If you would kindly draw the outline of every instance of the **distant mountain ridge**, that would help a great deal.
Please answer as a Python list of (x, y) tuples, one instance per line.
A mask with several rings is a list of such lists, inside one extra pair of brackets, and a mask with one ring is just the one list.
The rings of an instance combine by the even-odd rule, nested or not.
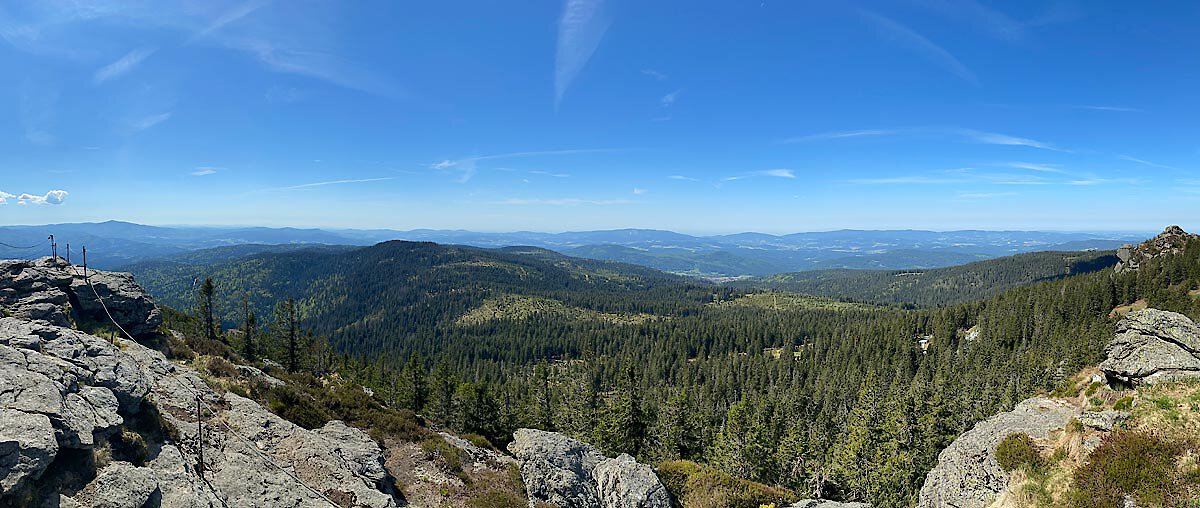
[(390, 240), (422, 241), (490, 248), (529, 245), (579, 257), (625, 262), (686, 275), (709, 277), (761, 276), (776, 273), (838, 268), (863, 269), (901, 269), (945, 267), (1026, 252), (1053, 250), (1107, 250), (1148, 238), (1150, 234), (1017, 231), (842, 230), (778, 235), (750, 232), (723, 235), (699, 236), (655, 229), (624, 229), (554, 233), (528, 232), (490, 233), (461, 230), (309, 229), (304, 228), (152, 226), (116, 221), (94, 223), (75, 223), (34, 226), (0, 226), (0, 258), (26, 258), (49, 254), (48, 235), (54, 234), (63, 254), (70, 243), (76, 255), (84, 244), (89, 248), (89, 263), (106, 270), (208, 248), (250, 244), (275, 245), (334, 245), (367, 246)]

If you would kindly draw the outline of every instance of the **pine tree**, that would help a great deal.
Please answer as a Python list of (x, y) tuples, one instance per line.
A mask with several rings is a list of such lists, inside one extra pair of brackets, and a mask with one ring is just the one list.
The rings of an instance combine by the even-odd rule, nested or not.
[(248, 362), (253, 362), (257, 360), (258, 350), (256, 346), (257, 336), (257, 320), (256, 315), (249, 302), (249, 297), (244, 295), (243, 302), (243, 314), (242, 343), (241, 356)]
[(428, 396), (427, 375), (423, 362), (417, 353), (412, 353), (403, 368), (398, 379), (397, 396), (400, 406), (419, 413), (425, 408)]
[(454, 414), (454, 396), (458, 383), (457, 379), (453, 374), (447, 359), (443, 357), (435, 366), (429, 380), (429, 414), (433, 422), (443, 426), (449, 424)]
[(207, 277), (203, 282), (200, 288), (200, 313), (205, 327), (204, 336), (210, 340), (217, 340), (217, 330), (214, 315), (214, 297), (216, 289), (216, 285), (211, 277)]
[(295, 300), (289, 297), (276, 305), (272, 322), (272, 327), (279, 343), (282, 343), (284, 368), (289, 372), (297, 372), (300, 368), (300, 343), (298, 321), (298, 312)]
[(645, 421), (632, 367), (627, 361), (624, 378), (608, 401), (598, 418), (595, 430), (595, 445), (608, 453), (627, 453), (635, 456), (640, 453), (645, 439)]

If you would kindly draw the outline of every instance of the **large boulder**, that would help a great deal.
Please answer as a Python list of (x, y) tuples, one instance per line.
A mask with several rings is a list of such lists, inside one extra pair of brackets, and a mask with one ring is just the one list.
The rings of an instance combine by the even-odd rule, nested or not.
[(45, 471), (57, 453), (58, 447), (50, 421), (45, 415), (10, 409), (0, 409), (0, 500), (6, 494), (23, 486), (26, 481), (38, 479)]
[(920, 492), (919, 508), (932, 508), (951, 506), (962, 508), (983, 508), (990, 505), (1008, 485), (1009, 475), (999, 465), (995, 457), (995, 450), (1000, 441), (1012, 433), (1024, 433), (1036, 439), (1046, 438), (1054, 431), (1064, 428), (1069, 421), (1079, 415), (1080, 409), (1064, 401), (1035, 397), (1021, 402), (1011, 411), (999, 414), (979, 423), (958, 438), (939, 454), (938, 463), (929, 473)]
[(94, 480), (72, 498), (79, 506), (90, 506), (94, 508), (142, 508), (154, 497), (161, 497), (155, 472), (151, 469), (143, 467), (137, 467), (127, 462), (114, 462), (100, 470)]
[(1118, 323), (1115, 338), (1105, 347), (1105, 358), (1099, 367), (1110, 380), (1132, 385), (1157, 382), (1161, 380), (1200, 377), (1200, 328), (1190, 319), (1182, 314), (1154, 309), (1146, 309), (1129, 313)]
[(79, 319), (102, 323), (109, 323), (109, 316), (136, 338), (155, 334), (162, 323), (161, 313), (152, 300), (130, 274), (92, 270), (85, 271), (58, 258), (45, 257), (37, 260), (14, 260), (0, 261), (0, 308), (4, 315), (68, 328)]
[(1183, 251), (1188, 241), (1198, 236), (1188, 233), (1178, 226), (1173, 225), (1166, 228), (1163, 232), (1148, 240), (1136, 246), (1125, 244), (1118, 249), (1119, 262), (1114, 269), (1119, 273), (1139, 270), (1141, 264), (1149, 260), (1160, 256), (1176, 254)]
[(518, 429), (508, 448), (520, 464), (521, 474), (529, 496), (531, 508), (540, 502), (563, 508), (670, 508), (670, 495), (650, 466), (638, 463), (631, 457), (624, 454), (614, 459), (607, 458), (593, 446), (557, 433), (530, 429)]
[[(399, 506), (382, 465), (382, 451), (365, 432), (334, 421), (317, 430), (305, 429), (279, 418), (252, 400), (212, 390), (193, 370), (169, 361), (160, 352), (131, 341), (112, 342), (72, 329), (37, 321), (6, 317), (0, 319), (0, 439), (0, 506), (6, 506), (34, 491), (45, 500), (61, 494), (58, 485), (47, 483), (51, 469), (61, 467), (86, 473), (89, 463), (76, 458), (91, 455), (86, 453), (63, 454), (64, 449), (90, 450), (131, 421), (161, 422), (165, 428), (144, 437), (165, 436), (165, 442), (147, 442), (144, 467), (119, 460), (99, 470), (88, 485), (59, 499), (59, 506), (165, 507), (234, 506), (329, 507), (329, 499), (345, 506), (388, 508)], [(198, 397), (204, 406), (203, 440), (195, 414)], [(203, 478), (198, 468), (199, 445), (203, 443)], [(155, 413), (143, 417), (151, 404)]]

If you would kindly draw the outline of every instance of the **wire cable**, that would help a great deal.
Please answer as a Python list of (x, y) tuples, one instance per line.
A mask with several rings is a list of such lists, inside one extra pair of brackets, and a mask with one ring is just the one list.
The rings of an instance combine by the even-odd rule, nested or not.
[(17, 246), (9, 244), (4, 242), (0, 242), (0, 246), (8, 247), (9, 248), (19, 250), (25, 250), (37, 248), (42, 247), (46, 244), (48, 240), (39, 243), (35, 245), (29, 246)]
[[(180, 379), (175, 379), (179, 385), (184, 387), (194, 395), (198, 401), (206, 407), (231, 434), (240, 439), (252, 450), (256, 452), (262, 459), (294, 480), (332, 506), (338, 508), (342, 507), (317, 489), (309, 485), (293, 473), (277, 463), (263, 452), (252, 440), (240, 434), (230, 426), (228, 422), (219, 417), (219, 413), (210, 406), (196, 389), (185, 384)], [(86, 273), (82, 276), (111, 322), (130, 340), (136, 342), (132, 335), (127, 332), (113, 317)], [(76, 265), (70, 265), (75, 275), (79, 275)]]

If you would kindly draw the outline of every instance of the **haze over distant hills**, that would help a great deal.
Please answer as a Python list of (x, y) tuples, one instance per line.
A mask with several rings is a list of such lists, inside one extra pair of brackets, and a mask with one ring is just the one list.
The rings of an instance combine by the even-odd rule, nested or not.
[[(251, 227), (150, 226), (118, 221), (0, 227), (0, 258), (31, 258), (49, 253), (48, 235), (54, 234), (62, 254), (69, 242), (77, 255), (81, 246), (88, 246), (89, 262), (99, 268), (119, 268), (127, 264), (167, 257), (210, 248), (243, 245), (341, 245), (366, 246), (389, 240), (424, 241), (482, 247), (533, 246), (554, 250), (572, 256), (625, 262), (683, 274), (717, 277), (755, 276), (831, 268), (877, 269), (937, 268), (1026, 252), (1054, 250), (1112, 249), (1126, 242), (1137, 242), (1151, 235), (1146, 233), (1006, 231), (845, 230), (777, 235), (752, 232), (725, 235), (699, 236), (661, 230), (631, 229), (553, 233), (526, 232), (486, 233), (458, 230), (339, 230)], [(278, 249), (245, 247), (237, 252)]]

